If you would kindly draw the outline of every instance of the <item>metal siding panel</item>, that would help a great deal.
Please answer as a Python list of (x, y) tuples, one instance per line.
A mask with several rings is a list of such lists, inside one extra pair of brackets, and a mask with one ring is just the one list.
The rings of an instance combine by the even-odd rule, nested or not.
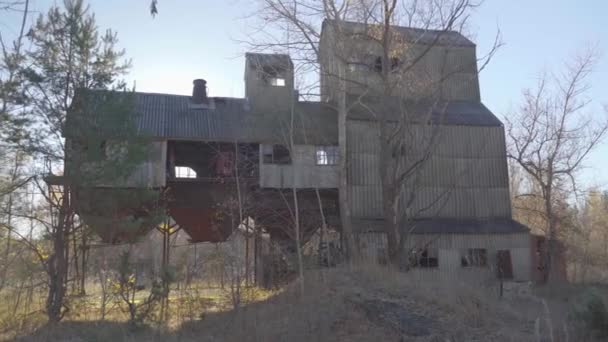
[[(515, 281), (530, 281), (531, 259), (529, 244), (529, 234), (525, 233), (513, 234), (435, 234), (411, 235), (407, 241), (405, 248), (409, 249), (424, 246), (438, 249), (439, 265), (438, 270), (411, 270), (415, 272), (429, 273), (430, 271), (442, 273), (442, 277), (452, 278), (457, 277), (467, 277), (477, 276), (481, 279), (486, 278), (495, 279), (496, 251), (508, 249), (511, 253)], [(370, 232), (357, 234), (363, 258), (368, 262), (378, 262), (378, 255), (387, 249), (386, 234), (382, 232)], [(484, 268), (463, 268), (460, 264), (460, 258), (463, 252), (470, 248), (485, 248), (488, 252), (488, 266)]]
[[(339, 180), (338, 175), (338, 166), (324, 165), (316, 165), (316, 161), (315, 156), (316, 150), (315, 146), (309, 145), (295, 145), (292, 155), (293, 165), (281, 165), (260, 163), (260, 186), (266, 188), (291, 188), (294, 184), (294, 176), (293, 172), (295, 172), (295, 187), (300, 188), (337, 188)], [(261, 144), (260, 149), (265, 145)]]
[(382, 216), (381, 195), (379, 187), (371, 186), (355, 186), (351, 185), (349, 193), (353, 217), (361, 217), (376, 218)]

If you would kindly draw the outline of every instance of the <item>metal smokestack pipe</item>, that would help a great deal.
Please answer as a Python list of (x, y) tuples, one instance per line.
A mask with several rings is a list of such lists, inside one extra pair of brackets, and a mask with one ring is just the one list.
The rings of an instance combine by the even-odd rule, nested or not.
[(194, 79), (193, 84), (192, 103), (197, 104), (207, 104), (208, 100), (206, 88), (206, 81), (203, 79)]

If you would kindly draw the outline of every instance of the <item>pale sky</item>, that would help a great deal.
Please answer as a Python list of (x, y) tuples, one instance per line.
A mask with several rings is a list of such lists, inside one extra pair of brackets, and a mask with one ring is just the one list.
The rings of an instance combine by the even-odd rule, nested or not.
[[(120, 43), (134, 64), (128, 79), (140, 91), (182, 94), (191, 94), (193, 78), (206, 78), (211, 96), (243, 97), (244, 47), (235, 41), (250, 29), (244, 17), (252, 11), (251, 1), (241, 0), (159, 0), (159, 15), (152, 19), (149, 13), (149, 0), (94, 0), (89, 2), (101, 29), (111, 28), (118, 32)], [(484, 55), (492, 43), (498, 27), (506, 44), (480, 76), (481, 93), (484, 104), (498, 116), (502, 118), (519, 106), (522, 88), (534, 86), (542, 70), (556, 70), (560, 63), (587, 46), (596, 45), (603, 54), (590, 81), (592, 85), (590, 113), (606, 118), (601, 106), (608, 103), (608, 26), (605, 21), (608, 11), (608, 1), (596, 0), (569, 1), (561, 0), (486, 0), (482, 7), (475, 12), (470, 23), (471, 38), (478, 46), (478, 56)], [(588, 159), (583, 177), (586, 184), (608, 188), (608, 138)], [(18, 19), (15, 14), (0, 12), (0, 31), (5, 36), (17, 27)], [(43, 11), (56, 1), (31, 0), (33, 10)]]

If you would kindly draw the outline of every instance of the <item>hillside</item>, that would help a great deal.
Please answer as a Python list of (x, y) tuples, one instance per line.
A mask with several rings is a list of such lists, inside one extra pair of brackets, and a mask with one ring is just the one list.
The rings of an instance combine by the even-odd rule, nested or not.
[(67, 320), (56, 327), (45, 327), (23, 337), (19, 341), (55, 341), (59, 340), (80, 341), (538, 341), (537, 336), (543, 336), (541, 340), (551, 341), (550, 326), (553, 332), (553, 341), (562, 341), (567, 332), (571, 339), (576, 333), (566, 320), (573, 297), (562, 289), (557, 293), (530, 289), (528, 284), (509, 285), (505, 289), (505, 296), (499, 300), (497, 284), (478, 282), (474, 284), (465, 282), (448, 284), (419, 279), (411, 274), (398, 273), (376, 268), (351, 271), (344, 269), (332, 269), (311, 271), (306, 274), (304, 295), (299, 295), (299, 284), (290, 284), (270, 298), (245, 305), (236, 310), (204, 312), (194, 319), (172, 327), (159, 328), (151, 325), (134, 330), (122, 322)]

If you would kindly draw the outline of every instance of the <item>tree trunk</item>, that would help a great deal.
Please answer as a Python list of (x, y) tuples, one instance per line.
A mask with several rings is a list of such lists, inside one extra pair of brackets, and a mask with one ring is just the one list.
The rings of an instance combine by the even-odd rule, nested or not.
[(79, 268), (80, 268), (79, 262), (80, 256), (78, 250), (78, 245), (76, 233), (74, 231), (74, 234), (72, 234), (72, 249), (73, 249), (72, 253), (74, 274), (73, 273), (72, 288), (72, 293), (79, 293), (80, 291), (81, 290), (77, 287), (80, 285), (79, 278), (80, 280), (80, 272)]
[(383, 181), (383, 207), (384, 225), (387, 236), (387, 243), (389, 260), (392, 265), (398, 267), (400, 258), (400, 234), (398, 225), (396, 224), (395, 215), (396, 213), (394, 209), (394, 189)]
[(338, 96), (338, 128), (339, 156), (339, 206), (342, 230), (345, 244), (346, 255), (351, 264), (359, 261), (359, 252), (356, 246), (352, 224), (349, 200), (348, 175), (348, 167), (347, 140), (347, 120), (346, 93), (345, 84), (342, 67), (339, 67), (340, 85)]
[(552, 205), (552, 190), (550, 185), (545, 188), (545, 207), (547, 218), (547, 222), (546, 245), (542, 252), (543, 256), (543, 270), (542, 275), (543, 279), (543, 283), (547, 283), (550, 279), (551, 275), (554, 270), (552, 269), (556, 235), (555, 229), (556, 223), (554, 211)]
[(2, 290), (6, 284), (7, 280), (7, 276), (9, 265), (11, 244), (12, 234), (12, 220), (13, 198), (12, 194), (13, 193), (9, 194), (7, 213), (7, 228), (6, 243), (4, 257), (4, 261), (1, 279), (0, 282), (0, 290)]
[(49, 276), (49, 289), (46, 303), (47, 315), (50, 323), (58, 323), (63, 317), (63, 308), (66, 289), (66, 281), (67, 277), (68, 263), (66, 258), (68, 229), (69, 216), (69, 192), (65, 189), (61, 204), (59, 211), (57, 223), (52, 237), (53, 241), (53, 252), (48, 261), (47, 271)]
[(81, 239), (82, 244), (81, 249), (82, 247), (81, 256), (81, 265), (80, 286), (80, 295), (86, 295), (86, 291), (85, 287), (86, 283), (86, 274), (87, 258), (88, 250), (86, 233), (83, 227), (82, 236), (82, 241)]
[[(300, 294), (304, 295), (304, 278), (303, 265), (301, 237), (299, 205), (298, 196), (296, 187), (297, 181), (297, 175), (295, 171), (295, 164), (292, 167), (292, 184), (291, 188), (292, 192), (294, 209), (294, 215), (293, 220), (295, 232), (295, 239), (298, 269), (300, 290)], [(293, 159), (295, 155), (294, 130), (294, 126), (295, 114), (293, 92), (292, 94), (292, 98), (290, 102), (290, 106), (291, 114), (289, 138), (290, 153)]]

